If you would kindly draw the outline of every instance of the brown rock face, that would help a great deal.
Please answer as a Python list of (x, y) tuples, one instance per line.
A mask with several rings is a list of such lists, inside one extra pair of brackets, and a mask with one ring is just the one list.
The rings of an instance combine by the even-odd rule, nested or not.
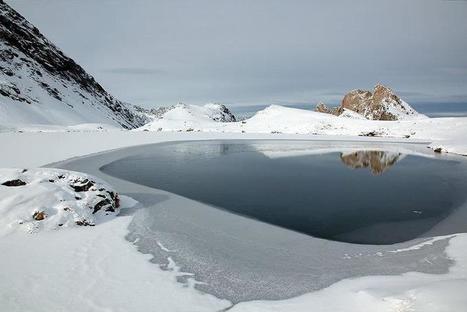
[(339, 108), (340, 114), (344, 109), (348, 109), (356, 112), (364, 116), (373, 108), (372, 93), (369, 91), (362, 90), (354, 90), (346, 94), (343, 99)]
[(39, 212), (35, 212), (33, 215), (33, 219), (39, 221), (44, 220), (46, 216), (45, 213), (46, 212), (40, 211)]
[(368, 119), (375, 120), (397, 120), (404, 116), (418, 114), (410, 106), (399, 98), (391, 89), (380, 84), (379, 84), (374, 87), (373, 92), (359, 89), (351, 91), (344, 96), (340, 106), (332, 110), (322, 103), (317, 104), (315, 111), (337, 115), (339, 115), (343, 113), (345, 109), (353, 111), (363, 116)]
[(398, 161), (401, 154), (399, 153), (389, 153), (381, 151), (359, 151), (349, 154), (341, 154), (341, 159), (344, 164), (349, 167), (354, 169), (363, 168), (369, 168), (374, 175), (380, 175), (395, 164)]
[(328, 107), (322, 102), (319, 102), (315, 109), (316, 112), (325, 113), (329, 113), (330, 111)]
[(338, 115), (337, 112), (337, 108), (330, 108), (323, 103), (324, 102), (319, 102), (315, 109), (316, 112), (325, 113), (336, 115)]

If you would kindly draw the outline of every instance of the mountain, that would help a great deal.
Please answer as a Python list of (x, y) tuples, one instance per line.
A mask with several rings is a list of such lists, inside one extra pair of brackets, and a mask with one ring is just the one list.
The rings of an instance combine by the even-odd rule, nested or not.
[(327, 113), (337, 115), (339, 116), (347, 111), (353, 111), (370, 120), (397, 120), (419, 118), (425, 118), (426, 116), (417, 112), (407, 103), (401, 99), (389, 88), (378, 83), (374, 88), (373, 92), (359, 89), (351, 91), (345, 95), (339, 107), (333, 108), (328, 108), (324, 103), (320, 102), (316, 107), (315, 111), (323, 113)]
[(90, 75), (74, 61), (67, 56), (41, 34), (39, 30), (8, 5), (0, 0), (0, 125), (28, 125), (32, 124), (49, 125), (61, 125), (66, 126), (87, 123), (101, 123), (129, 129), (138, 127), (144, 124), (146, 119), (133, 110), (131, 106), (123, 103), (112, 96)]
[(156, 108), (157, 109), (145, 110), (139, 107), (138, 109), (145, 112), (148, 117), (153, 119), (153, 120), (140, 129), (143, 130), (170, 130), (180, 130), (191, 131), (199, 129), (219, 126), (220, 128), (225, 123), (235, 122), (236, 118), (225, 105), (210, 103), (202, 106), (179, 103), (179, 104), (173, 106)]

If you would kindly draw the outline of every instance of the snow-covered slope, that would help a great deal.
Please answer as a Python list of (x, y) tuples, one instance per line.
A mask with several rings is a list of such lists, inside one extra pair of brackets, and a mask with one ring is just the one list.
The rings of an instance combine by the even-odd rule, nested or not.
[(235, 122), (236, 120), (235, 116), (223, 105), (210, 103), (203, 106), (189, 105), (180, 103), (174, 106), (161, 108), (152, 110), (149, 113), (150, 117), (152, 114), (153, 121), (143, 126), (140, 130), (159, 131), (167, 130), (170, 131), (176, 131), (180, 130), (187, 131), (191, 131), (215, 127), (220, 124), (225, 123)]
[(140, 116), (129, 106), (117, 100), (107, 92), (88, 74), (70, 58), (66, 56), (40, 33), (38, 29), (31, 24), (9, 6), (0, 0), (0, 124), (12, 126), (31, 124), (54, 125), (72, 125), (84, 123), (96, 123), (107, 124), (127, 128), (134, 128), (144, 124), (145, 119)]
[(210, 118), (205, 108), (193, 105), (180, 105), (162, 114), (162, 118), (156, 118), (154, 121), (136, 130), (155, 131), (175, 131), (218, 132), (247, 133), (274, 133), (344, 136), (390, 137), (410, 140), (415, 139), (431, 142), (433, 149), (442, 148), (442, 150), (467, 155), (467, 145), (464, 140), (467, 135), (467, 117), (437, 118), (418, 118), (392, 121), (382, 120), (369, 120), (352, 111), (346, 111), (340, 116), (306, 110), (273, 105), (268, 107), (246, 120), (235, 122), (217, 122)]

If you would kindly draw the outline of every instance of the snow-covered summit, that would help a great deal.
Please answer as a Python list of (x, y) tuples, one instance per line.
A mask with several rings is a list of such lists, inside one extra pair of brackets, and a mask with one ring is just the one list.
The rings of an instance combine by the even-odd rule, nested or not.
[(235, 122), (236, 118), (227, 107), (221, 104), (209, 103), (202, 106), (179, 103), (179, 104), (173, 106), (154, 109), (148, 111), (148, 115), (153, 118), (153, 121), (140, 128), (140, 130), (148, 130), (152, 131), (157, 130), (190, 130), (211, 128), (223, 123)]
[(82, 68), (67, 56), (41, 34), (39, 30), (4, 2), (0, 0), (0, 124), (13, 126), (30, 124), (53, 125), (74, 125), (84, 123), (102, 123), (127, 128), (133, 128), (143, 125), (145, 120), (128, 106), (113, 97)]

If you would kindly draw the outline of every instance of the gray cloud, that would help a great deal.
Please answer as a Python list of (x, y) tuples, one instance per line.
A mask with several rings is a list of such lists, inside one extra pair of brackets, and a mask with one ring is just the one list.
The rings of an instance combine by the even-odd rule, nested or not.
[(345, 92), (356, 88), (370, 89), (378, 82), (387, 84), (397, 92), (402, 91), (407, 102), (428, 101), (441, 101), (465, 93), (467, 80), (464, 70), (467, 66), (467, 40), (463, 40), (467, 31), (467, 5), (450, 1), (428, 0), (401, 0), (385, 1), (363, 0), (348, 1), (270, 0), (210, 0), (187, 1), (155, 0), (70, 1), (54, 0), (6, 0), (15, 8), (38, 26), (41, 31), (91, 73), (105, 87), (119, 98), (148, 106), (173, 104), (179, 101), (196, 104), (213, 101), (235, 105), (281, 103), (315, 103), (321, 100), (330, 103), (337, 103)]
[(127, 75), (163, 75), (167, 74), (167, 72), (163, 70), (158, 69), (144, 68), (109, 68), (111, 69), (106, 69), (101, 72), (116, 74)]

